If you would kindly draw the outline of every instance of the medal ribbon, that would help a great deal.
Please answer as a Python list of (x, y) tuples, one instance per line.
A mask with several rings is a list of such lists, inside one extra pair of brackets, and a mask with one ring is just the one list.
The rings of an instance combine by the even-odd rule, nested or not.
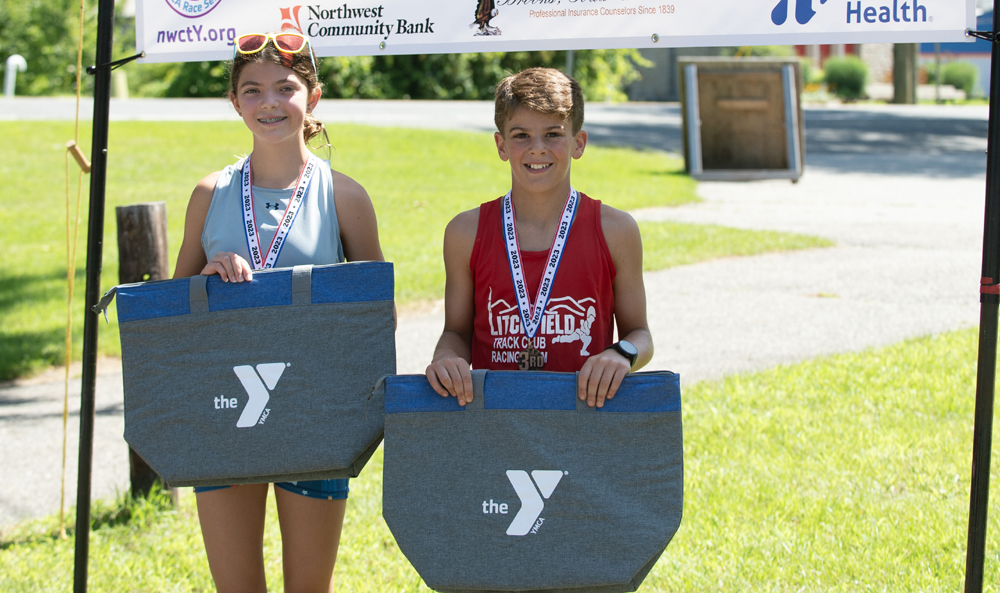
[(251, 259), (251, 263), (254, 270), (273, 268), (280, 253), (287, 235), (296, 219), (298, 211), (318, 164), (318, 159), (311, 154), (301, 172), (294, 191), (273, 238), (265, 255), (261, 251), (258, 228), (256, 224), (253, 204), (251, 159), (248, 155), (243, 164), (241, 174), (242, 180), (243, 216), (248, 249)]
[(523, 262), (518, 244), (516, 227), (510, 191), (503, 199), (503, 231), (507, 248), (507, 255), (522, 323), (525, 333), (529, 339), (534, 338), (540, 326), (551, 292), (571, 226), (575, 217), (576, 209), (579, 202), (579, 194), (571, 188), (560, 219), (560, 223), (549, 251), (545, 270), (536, 295), (533, 307), (529, 300), (527, 286), (524, 279)]

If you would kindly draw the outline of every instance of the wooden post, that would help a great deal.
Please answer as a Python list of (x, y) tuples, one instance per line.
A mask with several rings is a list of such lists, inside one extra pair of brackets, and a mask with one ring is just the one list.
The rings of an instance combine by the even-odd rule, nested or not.
[[(167, 245), (167, 227), (165, 202), (155, 202), (120, 207), (116, 208), (118, 246), (119, 250), (119, 283), (130, 283), (165, 279), (169, 278), (169, 265)], [(130, 446), (129, 451), (131, 492), (134, 497), (147, 496), (155, 482), (165, 487), (162, 480)], [(176, 492), (171, 492), (172, 497), (176, 497)]]
[(918, 68), (917, 64), (918, 44), (912, 43), (894, 44), (893, 55), (894, 59), (893, 68), (894, 98), (892, 103), (901, 104), (917, 104), (917, 78)]

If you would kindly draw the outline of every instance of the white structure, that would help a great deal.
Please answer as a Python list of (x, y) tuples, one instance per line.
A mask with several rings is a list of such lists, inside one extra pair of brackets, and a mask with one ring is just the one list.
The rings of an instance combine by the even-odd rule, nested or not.
[(27, 64), (24, 58), (20, 55), (14, 54), (7, 58), (5, 66), (4, 85), (4, 95), (9, 98), (14, 96), (17, 72), (26, 72)]

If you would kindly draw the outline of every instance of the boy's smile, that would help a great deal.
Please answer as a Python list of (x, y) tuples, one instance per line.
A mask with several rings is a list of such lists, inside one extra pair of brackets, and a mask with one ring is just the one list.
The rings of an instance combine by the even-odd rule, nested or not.
[(570, 167), (572, 160), (582, 157), (588, 135), (582, 130), (574, 135), (571, 122), (553, 114), (548, 115), (520, 107), (505, 124), (504, 134), (496, 133), (495, 138), (500, 158), (510, 163), (512, 174), (512, 188), (515, 195), (535, 194), (544, 197), (556, 196), (563, 201), (570, 188)]

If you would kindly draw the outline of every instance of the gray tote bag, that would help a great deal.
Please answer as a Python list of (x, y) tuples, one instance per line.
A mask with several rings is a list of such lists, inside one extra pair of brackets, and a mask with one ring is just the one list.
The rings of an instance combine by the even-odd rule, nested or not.
[(170, 486), (200, 486), (356, 477), (382, 440), (383, 404), (370, 396), (379, 379), (395, 372), (392, 263), (357, 262), (256, 271), (251, 282), (225, 283), (216, 275), (118, 286), (101, 300), (105, 308), (117, 292), (125, 402), (125, 440)]
[(475, 398), (464, 410), (453, 397), (444, 398), (433, 392), (424, 376), (391, 376), (385, 380), (385, 436), (383, 482), (383, 515), (401, 550), (430, 588), (444, 592), (525, 591), (604, 593), (635, 591), (667, 546), (681, 521), (683, 492), (682, 432), (678, 375), (668, 372), (629, 373), (615, 397), (598, 410), (576, 400), (576, 374), (508, 371), (473, 371)]

